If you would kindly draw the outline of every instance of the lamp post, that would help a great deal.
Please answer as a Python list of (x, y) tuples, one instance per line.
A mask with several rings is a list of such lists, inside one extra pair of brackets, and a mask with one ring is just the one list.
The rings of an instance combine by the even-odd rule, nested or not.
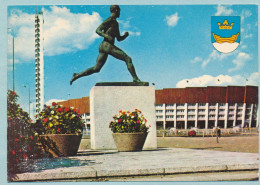
[(23, 86), (26, 88), (27, 86), (29, 90), (29, 117), (30, 115), (30, 102), (31, 104), (30, 99), (30, 85), (27, 84)]
[(15, 91), (15, 87), (14, 78), (14, 42), (15, 44), (14, 39), (14, 34), (12, 29), (11, 28), (7, 28), (12, 31), (12, 37), (13, 47), (13, 51), (12, 49), (13, 53), (13, 91)]

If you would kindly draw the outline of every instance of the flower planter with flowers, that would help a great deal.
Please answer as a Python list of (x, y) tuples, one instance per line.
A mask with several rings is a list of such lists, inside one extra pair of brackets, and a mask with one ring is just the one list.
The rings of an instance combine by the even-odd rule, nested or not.
[(149, 127), (147, 126), (146, 125), (147, 121), (144, 117), (140, 110), (136, 109), (132, 112), (126, 111), (119, 111), (119, 114), (118, 114), (113, 117), (114, 121), (111, 121), (109, 125), (113, 133), (112, 135), (116, 145), (119, 152), (140, 151), (141, 151), (145, 142), (148, 132)]
[(40, 136), (40, 140), (45, 150), (49, 154), (53, 157), (70, 156), (76, 155), (79, 147), (82, 136), (82, 132), (84, 124), (83, 124), (78, 110), (77, 110), (72, 107), (68, 108), (57, 104), (53, 101), (52, 106), (47, 106), (41, 111), (39, 115), (36, 116), (36, 125), (38, 129), (38, 132)]
[(191, 130), (188, 132), (188, 136), (191, 137), (195, 137), (196, 135), (196, 131), (195, 130)]

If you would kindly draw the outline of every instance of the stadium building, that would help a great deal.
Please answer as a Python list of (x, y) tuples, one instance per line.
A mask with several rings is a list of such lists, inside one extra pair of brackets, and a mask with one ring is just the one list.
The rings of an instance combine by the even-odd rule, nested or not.
[(252, 127), (258, 127), (258, 87), (252, 86), (229, 86), (227, 87), (195, 87), (179, 88), (156, 90), (156, 110), (157, 126), (161, 126), (164, 129), (171, 127), (175, 127), (178, 129), (188, 129), (192, 127), (196, 127), (200, 129), (209, 129), (214, 127), (227, 128), (231, 128), (237, 125)]
[[(258, 86), (238, 86), (216, 87), (210, 86), (208, 87), (197, 87), (173, 88), (158, 90), (155, 91), (156, 97), (155, 108), (157, 127), (159, 129), (167, 129), (173, 127), (180, 129), (188, 129), (192, 127), (196, 127), (200, 129), (210, 129), (214, 127), (227, 128), (231, 128), (240, 124), (243, 127), (258, 127)], [(90, 106), (89, 97), (85, 97), (78, 99), (74, 99), (57, 103), (66, 106), (72, 106), (79, 109), (88, 128), (90, 127)]]

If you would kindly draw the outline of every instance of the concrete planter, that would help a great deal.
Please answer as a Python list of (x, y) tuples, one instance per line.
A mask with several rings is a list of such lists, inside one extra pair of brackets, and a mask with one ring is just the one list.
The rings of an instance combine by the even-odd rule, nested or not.
[(53, 157), (71, 156), (76, 155), (81, 141), (82, 135), (83, 134), (48, 134), (46, 135), (40, 135), (40, 140), (43, 146), (45, 151)]
[(114, 133), (112, 134), (116, 145), (119, 152), (126, 152), (137, 151), (141, 151), (145, 142), (147, 135), (147, 133), (143, 133), (139, 132), (141, 133)]

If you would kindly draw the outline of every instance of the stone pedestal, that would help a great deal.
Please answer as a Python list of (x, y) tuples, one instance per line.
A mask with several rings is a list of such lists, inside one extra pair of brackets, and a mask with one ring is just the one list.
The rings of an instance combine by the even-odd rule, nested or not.
[(143, 149), (153, 149), (157, 148), (156, 129), (155, 104), (155, 88), (152, 86), (94, 86), (90, 92), (90, 110), (91, 132), (91, 149), (117, 149), (113, 139), (111, 130), (109, 127), (109, 123), (113, 120), (113, 116), (117, 114), (120, 110), (133, 111), (137, 109), (141, 110), (144, 116), (148, 121), (147, 126), (151, 125), (146, 141), (144, 145)]

